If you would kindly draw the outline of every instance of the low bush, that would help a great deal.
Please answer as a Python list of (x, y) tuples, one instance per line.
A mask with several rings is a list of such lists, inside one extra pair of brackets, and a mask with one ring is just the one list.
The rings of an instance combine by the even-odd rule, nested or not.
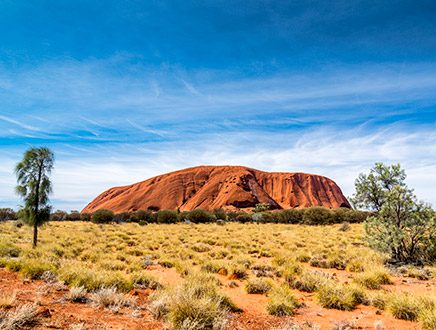
[(190, 211), (187, 215), (187, 219), (193, 223), (205, 223), (212, 222), (216, 220), (216, 217), (212, 214), (202, 209), (197, 209)]
[(300, 305), (291, 290), (285, 285), (280, 286), (273, 289), (270, 296), (268, 300), (267, 307), (266, 306), (267, 311), (270, 315), (281, 316), (290, 316), (294, 315), (295, 311)]
[(271, 206), (270, 204), (266, 203), (260, 203), (256, 204), (254, 209), (253, 212), (258, 213), (264, 212), (270, 210)]
[(323, 207), (311, 207), (306, 209), (305, 209), (303, 217), (303, 223), (309, 225), (322, 225), (329, 224), (334, 222), (333, 215), (331, 210)]
[(298, 224), (303, 222), (303, 220), (304, 210), (296, 209), (289, 209), (287, 210), (282, 210), (278, 212), (278, 222), (282, 223), (291, 224)]
[(114, 212), (110, 210), (105, 209), (102, 209), (98, 210), (92, 214), (91, 220), (93, 223), (102, 224), (109, 223), (113, 221), (114, 219)]
[(227, 219), (227, 215), (225, 211), (221, 208), (217, 208), (213, 210), (212, 213), (215, 217), (217, 220), (221, 220), (226, 221)]
[(10, 208), (0, 208), (0, 221), (15, 220), (16, 218), (16, 214), (14, 210)]
[(242, 223), (247, 223), (252, 221), (253, 220), (251, 215), (245, 213), (241, 213), (236, 216), (235, 221)]
[(170, 224), (177, 223), (178, 221), (178, 216), (176, 212), (171, 210), (161, 210), (163, 211), (158, 211), (157, 216), (157, 222), (161, 224)]
[(133, 212), (130, 216), (130, 221), (133, 222), (139, 223), (142, 221), (147, 223), (151, 223), (156, 222), (156, 216), (149, 210), (140, 210)]
[(83, 221), (91, 221), (92, 215), (89, 213), (81, 213), (80, 216), (80, 220)]

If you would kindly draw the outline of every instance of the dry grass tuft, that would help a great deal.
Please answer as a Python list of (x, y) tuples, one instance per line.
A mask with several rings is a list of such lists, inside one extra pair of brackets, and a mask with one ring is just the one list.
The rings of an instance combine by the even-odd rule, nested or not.
[(0, 309), (6, 309), (11, 308), (14, 304), (16, 300), (16, 291), (12, 292), (14, 293), (2, 292), (0, 294)]
[(137, 298), (123, 293), (117, 292), (117, 289), (114, 287), (108, 287), (106, 288), (104, 287), (91, 294), (91, 300), (94, 306), (109, 308), (111, 310), (116, 312), (123, 307), (135, 307)]
[(37, 305), (32, 303), (28, 303), (17, 307), (16, 309), (3, 314), (0, 318), (0, 329), (5, 330), (13, 330), (21, 328), (25, 326), (31, 326), (35, 324), (37, 320)]
[(65, 299), (72, 302), (83, 303), (87, 302), (87, 292), (86, 288), (82, 287), (76, 287), (74, 286), (70, 288), (69, 292), (65, 297)]

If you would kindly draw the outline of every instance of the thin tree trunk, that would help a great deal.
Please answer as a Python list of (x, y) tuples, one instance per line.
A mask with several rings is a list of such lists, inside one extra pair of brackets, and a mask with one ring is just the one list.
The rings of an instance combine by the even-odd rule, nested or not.
[(38, 229), (37, 228), (39, 224), (39, 190), (41, 181), (42, 169), (43, 164), (41, 162), (38, 173), (38, 177), (36, 189), (35, 204), (35, 217), (34, 222), (35, 220), (34, 227), (33, 247), (34, 248), (36, 248), (37, 244)]
[(37, 246), (38, 229), (38, 227), (36, 222), (35, 220), (34, 227), (33, 243), (33, 248), (36, 248)]

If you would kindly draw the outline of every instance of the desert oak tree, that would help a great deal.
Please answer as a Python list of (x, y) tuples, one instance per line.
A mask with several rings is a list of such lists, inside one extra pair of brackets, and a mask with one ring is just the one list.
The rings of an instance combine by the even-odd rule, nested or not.
[(38, 238), (38, 226), (49, 220), (51, 208), (49, 204), (49, 196), (52, 191), (52, 185), (49, 176), (53, 168), (54, 156), (52, 152), (46, 148), (31, 148), (25, 152), (23, 159), (16, 165), (15, 172), (17, 176), (17, 185), (16, 190), (19, 195), (23, 198), (24, 204), (21, 214), (24, 221), (29, 225), (33, 226), (34, 233), (33, 238), (33, 246), (36, 247)]

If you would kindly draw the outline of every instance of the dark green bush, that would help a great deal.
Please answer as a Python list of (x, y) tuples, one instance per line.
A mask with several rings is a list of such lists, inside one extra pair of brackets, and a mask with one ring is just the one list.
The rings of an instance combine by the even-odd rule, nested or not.
[(178, 220), (179, 222), (183, 222), (188, 221), (188, 217), (189, 213), (188, 211), (183, 211), (178, 214)]
[(244, 213), (240, 213), (236, 216), (235, 220), (238, 222), (244, 223), (251, 222), (252, 220), (252, 216), (249, 214)]
[(187, 218), (188, 220), (194, 223), (205, 223), (212, 222), (216, 220), (216, 217), (212, 214), (202, 209), (196, 209), (188, 213)]
[(128, 222), (130, 220), (130, 216), (132, 216), (127, 212), (121, 212), (123, 213), (119, 213), (115, 214), (114, 219), (114, 221), (118, 223), (123, 222)]
[(217, 208), (212, 211), (213, 216), (214, 214), (216, 218), (217, 219), (226, 220), (227, 218), (226, 212), (221, 208)]
[(50, 221), (62, 221), (66, 220), (68, 215), (67, 212), (60, 210), (58, 210), (54, 212), (50, 215)]
[(110, 210), (105, 209), (101, 209), (99, 210), (98, 210), (92, 214), (91, 221), (94, 223), (109, 223), (113, 221), (114, 219), (114, 212)]
[(256, 203), (254, 210), (252, 210), (256, 213), (268, 211), (271, 207), (271, 205), (267, 203), (258, 203), (257, 205)]
[(17, 219), (16, 218), (16, 215), (12, 208), (0, 208), (0, 221), (13, 220)]
[(89, 213), (81, 213), (80, 217), (81, 221), (90, 221), (91, 219), (91, 214)]
[(68, 214), (66, 216), (66, 220), (71, 221), (80, 221), (80, 212), (75, 210), (72, 211)]
[(157, 222), (166, 224), (177, 223), (178, 221), (178, 215), (176, 211), (170, 210), (162, 210), (157, 212)]
[(261, 213), (260, 214), (260, 220), (259, 218), (258, 222), (263, 223), (277, 223), (277, 219), (272, 212), (263, 212)]
[(139, 223), (140, 221), (144, 221), (148, 223), (151, 223), (156, 222), (156, 216), (149, 210), (140, 210), (133, 212), (130, 216), (130, 221)]
[(302, 223), (303, 220), (304, 210), (296, 209), (285, 209), (287, 210), (282, 210), (278, 212), (278, 222), (280, 223), (297, 224)]
[(303, 219), (303, 223), (309, 225), (323, 225), (333, 223), (334, 217), (333, 219), (333, 214), (331, 210), (323, 207), (320, 207), (316, 206), (318, 207), (311, 207), (305, 210), (304, 212)]

